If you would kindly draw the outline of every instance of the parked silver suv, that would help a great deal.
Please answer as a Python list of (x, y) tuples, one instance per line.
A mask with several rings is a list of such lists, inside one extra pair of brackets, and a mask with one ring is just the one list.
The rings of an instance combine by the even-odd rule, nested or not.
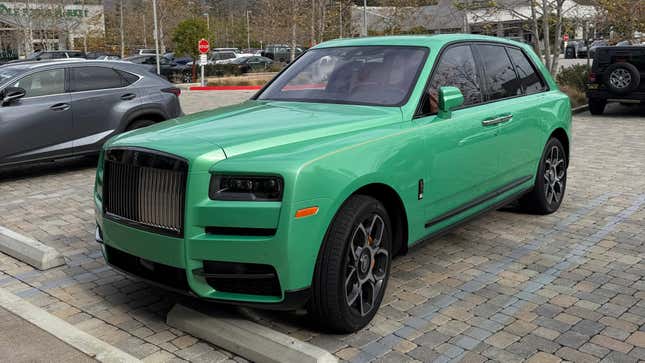
[(182, 114), (179, 100), (180, 90), (145, 67), (127, 62), (111, 61), (65, 61), (31, 62), (0, 66), (0, 149), (0, 167), (7, 165), (39, 160), (55, 159), (98, 152), (103, 142), (113, 135), (176, 117)]

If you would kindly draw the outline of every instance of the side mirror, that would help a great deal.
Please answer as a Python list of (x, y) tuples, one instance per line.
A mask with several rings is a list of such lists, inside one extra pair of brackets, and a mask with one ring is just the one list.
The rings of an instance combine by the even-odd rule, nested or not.
[(446, 119), (451, 117), (451, 110), (462, 105), (464, 101), (463, 95), (459, 89), (455, 87), (448, 86), (439, 88), (438, 107), (439, 111), (438, 116)]
[(4, 90), (2, 100), (2, 106), (4, 106), (8, 104), (25, 96), (26, 95), (26, 91), (22, 88), (18, 87), (8, 87)]

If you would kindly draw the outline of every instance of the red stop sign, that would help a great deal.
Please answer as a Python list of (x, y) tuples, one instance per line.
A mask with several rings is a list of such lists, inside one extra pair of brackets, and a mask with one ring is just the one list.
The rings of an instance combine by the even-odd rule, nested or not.
[(568, 34), (564, 34), (563, 39), (565, 42), (569, 41), (569, 36)]
[(205, 54), (208, 53), (209, 49), (209, 42), (205, 39), (202, 38), (198, 43), (198, 47), (199, 51), (201, 54)]

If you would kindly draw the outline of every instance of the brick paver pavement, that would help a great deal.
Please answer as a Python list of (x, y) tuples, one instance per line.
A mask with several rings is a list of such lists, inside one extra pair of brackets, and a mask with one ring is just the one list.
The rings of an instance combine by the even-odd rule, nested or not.
[[(574, 118), (574, 140), (566, 198), (559, 212), (548, 216), (532, 216), (508, 209), (486, 214), (443, 237), (412, 248), (408, 254), (395, 260), (384, 303), (372, 324), (358, 333), (343, 336), (320, 334), (303, 313), (279, 313), (241, 309), (243, 315), (329, 350), (341, 359), (358, 362), (455, 361), (593, 362), (597, 361), (632, 362), (645, 359), (645, 208), (645, 110), (611, 105), (603, 118), (582, 114)], [(67, 266), (42, 273), (0, 253), (0, 285), (58, 316), (136, 356), (153, 361), (178, 359), (219, 361), (239, 358), (165, 325), (165, 313), (180, 297), (117, 273), (103, 264), (98, 245), (93, 241), (94, 221), (91, 192), (94, 175), (91, 163), (76, 161), (22, 169), (0, 174), (0, 224), (57, 248), (66, 256)], [(192, 111), (223, 101), (220, 93), (183, 94), (183, 99)]]

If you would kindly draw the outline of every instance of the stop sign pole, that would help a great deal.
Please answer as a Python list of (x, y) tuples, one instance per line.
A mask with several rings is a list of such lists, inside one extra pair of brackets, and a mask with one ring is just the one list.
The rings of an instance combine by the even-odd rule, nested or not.
[(209, 43), (205, 38), (204, 40), (203, 38), (199, 40), (198, 45), (198, 49), (200, 53), (201, 78), (201, 86), (204, 87), (205, 85), (205, 67), (206, 63), (204, 60), (205, 56), (209, 51)]

